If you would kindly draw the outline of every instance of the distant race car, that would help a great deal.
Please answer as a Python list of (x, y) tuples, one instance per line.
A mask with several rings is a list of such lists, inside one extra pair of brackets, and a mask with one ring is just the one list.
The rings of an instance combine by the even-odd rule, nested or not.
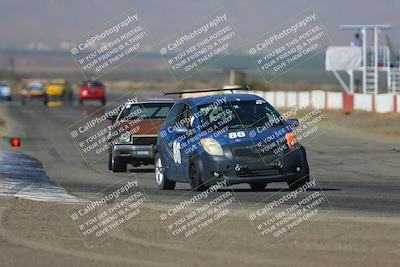
[(49, 106), (53, 103), (59, 103), (68, 101), (72, 101), (72, 90), (69, 83), (64, 79), (54, 79), (49, 82), (46, 86), (46, 93), (48, 98)]
[(151, 99), (140, 102), (129, 102), (123, 107), (118, 115), (109, 117), (112, 121), (112, 125), (110, 135), (118, 130), (123, 134), (116, 134), (109, 138), (110, 143), (109, 160), (108, 167), (114, 172), (127, 172), (127, 164), (131, 164), (134, 166), (146, 165), (154, 163), (155, 148), (157, 141), (158, 132), (174, 102), (167, 99)]
[(8, 82), (6, 81), (0, 81), (0, 99), (5, 99), (3, 100), (11, 101), (12, 99), (11, 88)]
[(38, 100), (43, 101), (44, 104), (47, 105), (47, 95), (45, 89), (46, 85), (46, 81), (42, 80), (24, 80), (23, 79), (21, 88), (19, 92), (21, 97), (21, 105), (25, 105), (27, 101)]
[[(248, 94), (235, 94), (231, 88), (233, 94), (221, 94), (181, 99), (173, 106), (160, 131), (157, 142), (155, 160), (155, 182), (161, 190), (171, 190), (175, 188), (176, 182), (190, 183), (192, 190), (203, 190), (219, 181), (224, 181), (230, 185), (242, 183), (248, 183), (253, 190), (263, 190), (269, 182), (287, 182), (291, 189), (296, 189), (309, 181), (309, 170), (305, 150), (297, 141), (292, 131), (299, 123), (297, 119), (284, 120), (276, 110), (265, 100), (259, 96)], [(278, 142), (274, 146), (271, 142)]]
[(101, 82), (97, 81), (93, 81), (89, 80), (90, 81), (84, 81), (80, 87), (79, 94), (79, 101), (80, 105), (82, 105), (84, 101), (91, 100), (97, 100), (101, 101), (101, 105), (105, 105), (106, 101), (105, 87)]

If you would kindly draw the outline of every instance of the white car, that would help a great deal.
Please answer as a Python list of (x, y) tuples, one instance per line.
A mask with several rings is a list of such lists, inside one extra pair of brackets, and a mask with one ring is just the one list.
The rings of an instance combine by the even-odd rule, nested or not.
[(11, 93), (11, 88), (8, 83), (9, 82), (3, 81), (1, 81), (0, 84), (0, 98), (7, 100), (7, 101), (11, 101), (12, 98)]

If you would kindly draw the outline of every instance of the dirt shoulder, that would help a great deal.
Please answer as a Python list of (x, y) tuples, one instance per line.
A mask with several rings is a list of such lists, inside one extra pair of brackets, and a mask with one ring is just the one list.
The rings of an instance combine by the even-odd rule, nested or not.
[(381, 135), (388, 138), (400, 141), (400, 113), (392, 113), (380, 114), (367, 112), (363, 112), (357, 111), (350, 114), (346, 114), (341, 111), (326, 111), (327, 115), (334, 125), (336, 126), (353, 129), (363, 132), (374, 134)]
[(365, 216), (337, 215), (332, 213), (308, 224), (300, 230), (292, 234), (277, 245), (267, 248), (258, 240), (246, 217), (239, 214), (206, 235), (182, 247), (176, 247), (155, 215), (139, 218), (121, 231), (92, 249), (86, 248), (79, 234), (67, 214), (72, 205), (69, 205), (5, 198), (0, 198), (0, 261), (3, 266), (202, 266), (361, 266), (396, 266), (400, 260), (400, 218), (377, 218)]
[[(337, 127), (345, 129), (354, 130), (357, 132), (381, 136), (390, 140), (400, 141), (400, 113), (383, 113), (385, 114), (358, 111), (354, 111), (350, 113), (345, 113), (344, 111), (326, 110), (322, 110), (326, 116), (323, 122), (333, 127)], [(296, 113), (295, 118), (300, 118), (310, 112), (307, 108)], [(284, 113), (290, 111), (287, 109), (279, 109), (280, 113)]]

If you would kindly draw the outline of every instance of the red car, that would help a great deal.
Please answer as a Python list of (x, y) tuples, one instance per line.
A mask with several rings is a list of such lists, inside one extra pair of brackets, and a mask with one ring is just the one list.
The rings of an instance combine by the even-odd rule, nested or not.
[(81, 86), (80, 88), (79, 97), (79, 102), (81, 106), (85, 100), (97, 100), (101, 101), (102, 105), (105, 105), (106, 102), (105, 87), (101, 82), (95, 81), (84, 81)]

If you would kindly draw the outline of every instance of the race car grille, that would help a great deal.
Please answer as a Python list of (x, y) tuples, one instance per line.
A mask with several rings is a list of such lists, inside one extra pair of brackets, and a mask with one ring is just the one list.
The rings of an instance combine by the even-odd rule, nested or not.
[(276, 175), (280, 174), (280, 169), (269, 169), (253, 170), (243, 169), (245, 170), (237, 171), (236, 173), (238, 177), (246, 177), (263, 176), (269, 176)]
[(134, 145), (156, 145), (157, 141), (157, 137), (156, 136), (152, 137), (145, 137), (135, 136), (134, 135), (133, 140)]
[(233, 150), (234, 156), (237, 158), (250, 159), (256, 159), (260, 160), (263, 157), (274, 155), (273, 150), (263, 151), (253, 146), (254, 147), (235, 148)]

